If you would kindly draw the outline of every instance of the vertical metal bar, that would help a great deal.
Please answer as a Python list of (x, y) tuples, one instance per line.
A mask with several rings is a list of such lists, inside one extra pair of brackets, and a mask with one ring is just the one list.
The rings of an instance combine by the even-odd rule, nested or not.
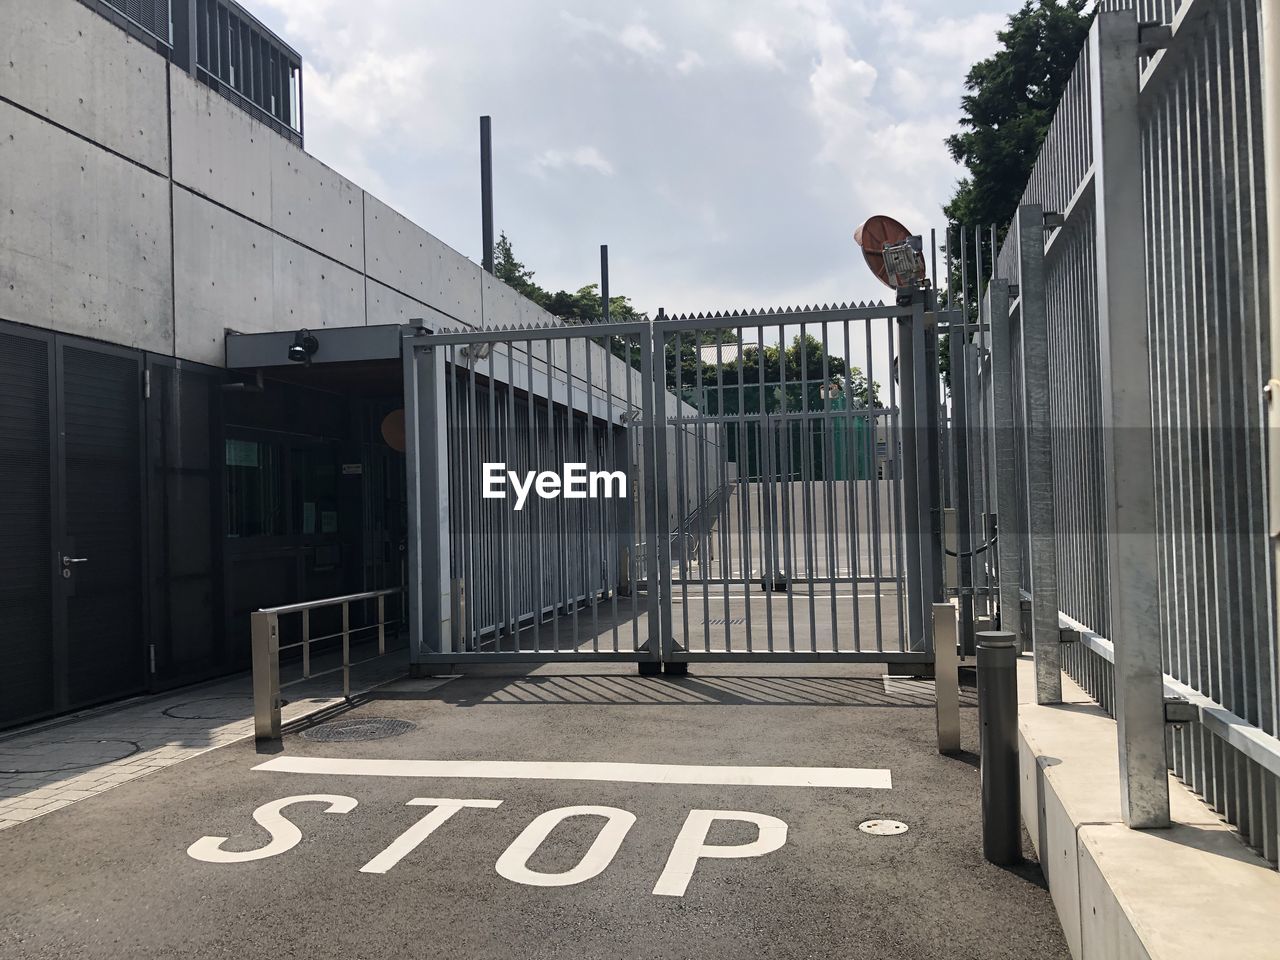
[[(530, 543), (530, 570), (533, 618), (532, 626), (533, 632), (534, 652), (541, 652), (540, 628), (543, 617), (543, 562), (544, 554), (541, 527), (542, 510), (540, 497), (527, 527)], [(526, 370), (527, 431), (529, 450), (528, 468), (536, 471), (539, 466), (537, 433), (534, 412), (533, 340), (525, 340)]]
[[(746, 387), (744, 381), (745, 353), (745, 328), (739, 325), (736, 329), (738, 343), (737, 370), (737, 415), (735, 452), (737, 467), (737, 490), (739, 505), (738, 517), (739, 555), (743, 585), (744, 616), (746, 632), (746, 649), (749, 654), (753, 650), (751, 581), (752, 563), (750, 529), (750, 446), (745, 415)], [(757, 345), (757, 358), (759, 363), (763, 363), (762, 345)]]
[(773, 438), (765, 388), (767, 361), (764, 325), (757, 327), (758, 352), (758, 393), (759, 417), (757, 462), (759, 467), (760, 543), (762, 565), (762, 588), (764, 593), (767, 649), (771, 654), (774, 650), (774, 639), (772, 597), (776, 581), (776, 530), (773, 495)]
[(1040, 205), (1026, 205), (1018, 208), (1014, 223), (1019, 285), (1024, 408), (1026, 418), (1027, 444), (1025, 487), (1029, 528), (1028, 534), (1032, 603), (1032, 635), (1035, 660), (1037, 703), (1059, 703), (1062, 697), (1060, 637), (1058, 620), (1057, 559), (1049, 382), (1049, 335), (1044, 260), (1044, 215)]
[(259, 740), (279, 739), (281, 735), (280, 692), (279, 679), (279, 635), (278, 620), (275, 614), (259, 611), (251, 614), (251, 643), (253, 667), (252, 671), (254, 703), (255, 738)]
[[(679, 553), (679, 566), (681, 601), (682, 637), (686, 648), (691, 646), (688, 594), (688, 583), (691, 578), (692, 562), (689, 546), (691, 532), (688, 528), (690, 513), (689, 505), (690, 501), (687, 456), (687, 429), (683, 413), (683, 336), (676, 330), (673, 342), (674, 346), (673, 393), (677, 402), (676, 415), (671, 434), (674, 438), (676, 470), (677, 504), (674, 527)], [(665, 347), (660, 359), (663, 364), (661, 382), (665, 389)], [(668, 427), (664, 422), (664, 442)], [(699, 350), (695, 339), (694, 351)]]
[(310, 608), (302, 610), (302, 675), (303, 679), (310, 678), (311, 674), (310, 663), (310, 646), (311, 642), (310, 623)]
[[(863, 458), (859, 451), (858, 438), (860, 431), (858, 425), (865, 418), (854, 416), (853, 373), (851, 333), (850, 322), (846, 319), (844, 323), (845, 373), (844, 460), (843, 480), (846, 521), (844, 530), (851, 596), (853, 647), (855, 652), (861, 652), (860, 566), (860, 531), (857, 486)], [(871, 406), (870, 399), (873, 386), (866, 371), (867, 381), (867, 406)]]
[(342, 604), (342, 656), (343, 678), (343, 693), (344, 699), (350, 699), (350, 626), (349, 603), (345, 600)]
[(779, 354), (781, 409), (779, 424), (782, 430), (780, 452), (783, 468), (781, 483), (784, 568), (784, 577), (786, 581), (786, 602), (788, 625), (788, 651), (795, 653), (795, 637), (793, 588), (795, 576), (793, 557), (792, 528), (791, 520), (793, 499), (792, 488), (792, 463), (790, 445), (791, 422), (788, 418), (789, 400), (787, 395), (786, 374), (787, 357), (785, 324), (779, 324)]
[(600, 244), (600, 283), (601, 305), (601, 323), (610, 323), (610, 296), (608, 244)]
[(813, 489), (815, 466), (813, 459), (812, 424), (810, 416), (810, 386), (807, 345), (808, 340), (806, 323), (800, 326), (799, 374), (798, 381), (801, 393), (801, 415), (797, 422), (802, 434), (799, 439), (801, 462), (801, 514), (808, 600), (810, 652), (816, 652), (817, 641), (815, 581), (817, 577), (816, 562), (816, 522), (814, 514)]
[[(974, 568), (972, 526), (973, 521), (969, 442), (970, 436), (969, 363), (968, 306), (962, 301), (963, 312), (952, 311), (950, 316), (961, 323), (958, 329), (952, 327), (949, 336), (952, 390), (952, 431), (955, 445), (957, 582), (959, 601), (959, 634), (963, 653), (967, 656), (971, 652), (974, 612)], [(948, 251), (952, 244), (948, 238)]]
[[(867, 532), (869, 573), (873, 581), (876, 652), (884, 652), (884, 633), (882, 591), (884, 546), (882, 532), (880, 495), (882, 486), (881, 472), (883, 468), (879, 455), (879, 439), (881, 414), (866, 419), (866, 431), (868, 435), (870, 472), (867, 489)], [(868, 407), (879, 409), (874, 369), (873, 320), (863, 320), (867, 363), (866, 378)], [(899, 442), (896, 430), (896, 417), (891, 361), (889, 362), (890, 380), (889, 415), (884, 417), (886, 437), (886, 458), (891, 448), (895, 453), (895, 469)], [(860, 621), (861, 609), (857, 575), (855, 570), (854, 590), (855, 618)], [(891, 342), (891, 322), (886, 321), (886, 327)], [(891, 557), (894, 532), (890, 531), (890, 547)], [(861, 561), (855, 544), (855, 558)], [(891, 485), (896, 485), (896, 478), (890, 478)]]
[(1116, 704), (1120, 757), (1122, 815), (1131, 828), (1167, 827), (1170, 823), (1163, 698), (1163, 679), (1155, 523), (1149, 347), (1146, 323), (1146, 269), (1143, 239), (1142, 171), (1132, 160), (1140, 152), (1138, 30), (1135, 12), (1103, 10), (1097, 14), (1089, 35), (1097, 230), (1098, 318), (1101, 349), (1102, 421), (1110, 593), (1110, 628), (1115, 640)]
[(494, 271), (494, 229), (492, 163), (491, 118), (483, 115), (480, 119), (481, 181), (482, 209), (482, 233), (483, 269), (491, 275)]
[(921, 448), (920, 440), (924, 434), (918, 377), (923, 374), (923, 364), (916, 365), (917, 341), (924, 335), (913, 310), (912, 315), (898, 319), (899, 345), (898, 375), (901, 389), (903, 466), (904, 491), (906, 504), (905, 521), (909, 526), (906, 539), (908, 639), (910, 650), (921, 650), (925, 647), (923, 614), (928, 593), (926, 586), (927, 552), (926, 541), (928, 500), (926, 485), (922, 483)]
[[(599, 625), (598, 620), (599, 570), (594, 558), (591, 540), (590, 519), (593, 513), (590, 499), (584, 501), (582, 510), (584, 543), (582, 554), (584, 589), (590, 603), (592, 638), (592, 652), (599, 654)], [(585, 355), (586, 397), (585, 441), (584, 460), (595, 459), (585, 455), (594, 449), (595, 422), (593, 369), (592, 358), (594, 344), (590, 338), (583, 338), (582, 342)]]
[[(904, 587), (906, 580), (904, 566), (905, 549), (904, 512), (902, 503), (906, 473), (905, 458), (905, 418), (898, 406), (897, 390), (898, 372), (901, 361), (901, 351), (895, 356), (894, 320), (886, 319), (886, 340), (889, 351), (888, 359), (891, 415), (888, 442), (893, 444), (894, 458), (894, 477), (890, 487), (893, 520), (890, 538), (891, 567), (894, 573), (898, 631), (899, 651), (905, 651), (908, 646), (908, 624), (904, 615), (905, 606)], [(877, 580), (877, 606), (879, 603), (879, 584)]]
[(959, 689), (957, 648), (957, 608), (950, 603), (935, 603), (932, 607), (932, 626), (934, 639), (936, 728), (938, 749), (943, 754), (957, 753), (961, 748)]
[[(651, 479), (646, 485), (646, 506), (649, 519), (646, 526), (648, 581), (649, 654), (652, 661), (668, 660), (674, 652), (670, 616), (670, 589), (669, 496), (667, 472), (668, 463), (665, 433), (667, 426), (665, 375), (655, 375), (655, 362), (663, 365), (658, 371), (665, 369), (665, 334), (656, 322), (651, 333), (641, 338), (642, 381), (644, 386), (643, 415), (646, 442), (645, 469)], [(664, 436), (654, 436), (660, 428)], [(660, 308), (658, 323), (664, 315)]]
[[(551, 608), (552, 626), (552, 649), (555, 654), (560, 653), (560, 624), (564, 603), (563, 561), (564, 553), (563, 535), (561, 520), (562, 501), (553, 501), (549, 510), (554, 530), (547, 533), (554, 538), (555, 556), (551, 564), (552, 598)], [(554, 394), (554, 340), (544, 340), (546, 346), (547, 420), (546, 440), (548, 453), (552, 456), (553, 466), (557, 458), (559, 433), (555, 411), (556, 405)], [(571, 381), (566, 387), (571, 388)]]
[(627, 452), (626, 463), (629, 486), (626, 510), (626, 551), (627, 563), (626, 576), (632, 632), (632, 650), (638, 650), (640, 646), (637, 602), (635, 586), (636, 580), (636, 566), (639, 559), (635, 554), (637, 542), (637, 521), (642, 509), (642, 501), (636, 494), (636, 488), (629, 478), (638, 475), (643, 478), (647, 486), (651, 481), (652, 461), (647, 459), (637, 463), (636, 453), (637, 445), (633, 440), (632, 434), (636, 411), (633, 404), (633, 380), (636, 372), (632, 363), (633, 353), (632, 339), (624, 338), (626, 345), (626, 367), (625, 408), (627, 412), (626, 448)]
[(996, 468), (995, 487), (997, 524), (999, 532), (998, 567), (1000, 626), (1021, 641), (1020, 544), (1020, 513), (1015, 484), (1016, 431), (1013, 402), (1013, 359), (1011, 348), (1008, 281), (994, 279), (989, 282), (983, 302), (983, 311), (990, 328), (990, 352), (992, 368), (992, 390), (995, 416), (994, 437)]
[[(608, 504), (607, 513), (611, 521), (602, 520), (602, 560), (606, 569), (606, 585), (610, 598), (612, 653), (620, 652), (619, 634), (618, 589), (619, 571), (613, 568), (621, 555), (617, 547), (623, 525), (619, 522), (622, 502)], [(607, 445), (605, 452), (608, 472), (612, 473), (617, 470), (617, 439), (613, 417), (614, 393), (612, 372), (615, 360), (613, 352), (614, 339), (611, 335), (604, 338), (604, 363), (606, 367), (606, 424), (605, 433)], [(602, 246), (603, 290), (607, 294), (607, 246)], [(605, 297), (605, 317), (607, 321), (607, 297)], [(623, 471), (629, 482), (629, 471)], [(627, 492), (624, 488), (624, 498)]]
[[(728, 468), (725, 426), (727, 419), (724, 408), (724, 392), (723, 329), (718, 329), (716, 333), (717, 419), (715, 425), (718, 455), (717, 462), (716, 520), (719, 532), (720, 551), (719, 566), (723, 602), (725, 645), (726, 653), (731, 651), (729, 585), (730, 581), (729, 564), (732, 558), (731, 543), (728, 532), (727, 472)], [(721, 507), (721, 497), (725, 498)]]
[(378, 651), (380, 657), (386, 653), (385, 637), (385, 628), (386, 624), (385, 609), (385, 595), (378, 595), (377, 600), (378, 632)]

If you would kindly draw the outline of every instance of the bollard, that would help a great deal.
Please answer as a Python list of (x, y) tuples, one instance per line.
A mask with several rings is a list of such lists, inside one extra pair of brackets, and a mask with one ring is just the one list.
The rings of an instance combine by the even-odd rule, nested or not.
[(989, 631), (977, 633), (977, 682), (979, 706), (981, 795), (984, 857), (990, 862), (999, 865), (1016, 864), (1022, 860), (1017, 731), (1017, 637), (1012, 631)]

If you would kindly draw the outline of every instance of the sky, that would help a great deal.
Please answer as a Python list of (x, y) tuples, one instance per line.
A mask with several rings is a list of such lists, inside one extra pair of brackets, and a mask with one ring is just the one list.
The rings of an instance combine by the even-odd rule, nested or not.
[(303, 55), (307, 150), (468, 257), (481, 260), (478, 117), (489, 113), (493, 123), (495, 222), (544, 288), (573, 290), (598, 279), (600, 243), (610, 244), (611, 293), (628, 295), (640, 309), (672, 313), (883, 299), (890, 293), (869, 275), (851, 238), (857, 225), (875, 212), (892, 215), (927, 237), (961, 174), (942, 142), (957, 126), (963, 79), (970, 65), (995, 50), (995, 35), (1019, 0), (649, 0), (643, 3), (571, 0), (248, 0), (248, 7)]

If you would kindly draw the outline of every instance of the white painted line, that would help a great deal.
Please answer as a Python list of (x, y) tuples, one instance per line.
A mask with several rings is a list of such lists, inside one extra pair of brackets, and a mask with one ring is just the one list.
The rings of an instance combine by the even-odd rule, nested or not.
[(592, 781), (681, 785), (695, 785), (847, 788), (856, 789), (892, 789), (889, 769), (864, 768), (712, 766), (603, 762), (561, 762), (363, 759), (280, 756), (253, 767), (255, 771), (320, 775), (436, 778)]

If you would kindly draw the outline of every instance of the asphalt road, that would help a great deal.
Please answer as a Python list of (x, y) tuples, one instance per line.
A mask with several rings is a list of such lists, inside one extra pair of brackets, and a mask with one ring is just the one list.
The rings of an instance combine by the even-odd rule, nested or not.
[[(884, 684), (868, 667), (708, 667), (685, 678), (646, 678), (596, 664), (568, 674), (399, 682), (342, 717), (407, 719), (415, 729), (393, 738), (362, 742), (315, 742), (293, 733), (279, 753), (259, 753), (249, 741), (214, 751), (0, 834), (0, 957), (477, 958), (1067, 958), (1066, 947), (1037, 866), (1003, 870), (981, 860), (976, 757), (945, 758), (935, 752), (931, 688), (912, 680)], [(515, 779), (529, 767), (487, 766), (444, 777), (403, 776), (417, 767), (387, 765), (382, 775), (256, 771), (256, 765), (327, 761), (336, 770), (349, 760), (652, 764), (669, 766), (591, 768), (599, 780)], [(751, 778), (727, 766), (845, 768), (820, 777), (873, 781), (887, 769), (892, 787), (627, 782), (639, 780)], [(439, 807), (408, 804), (413, 799), (489, 801), (455, 811), (424, 838), (403, 835)], [(272, 832), (254, 824), (254, 811), (273, 801), (315, 794), (280, 811), (302, 834), (295, 846), (287, 823), (260, 811)], [(615, 808), (566, 818), (538, 843), (536, 819), (562, 807)], [(872, 818), (893, 818), (909, 825), (901, 835), (869, 836), (857, 827)], [(740, 858), (709, 857), (699, 843), (710, 849), (747, 845)], [(242, 862), (207, 862), (235, 852), (280, 853)], [(965, 709), (965, 746), (974, 749), (976, 710)], [(560, 774), (583, 769), (538, 766), (534, 774)], [(733, 817), (699, 821), (698, 809)]]

